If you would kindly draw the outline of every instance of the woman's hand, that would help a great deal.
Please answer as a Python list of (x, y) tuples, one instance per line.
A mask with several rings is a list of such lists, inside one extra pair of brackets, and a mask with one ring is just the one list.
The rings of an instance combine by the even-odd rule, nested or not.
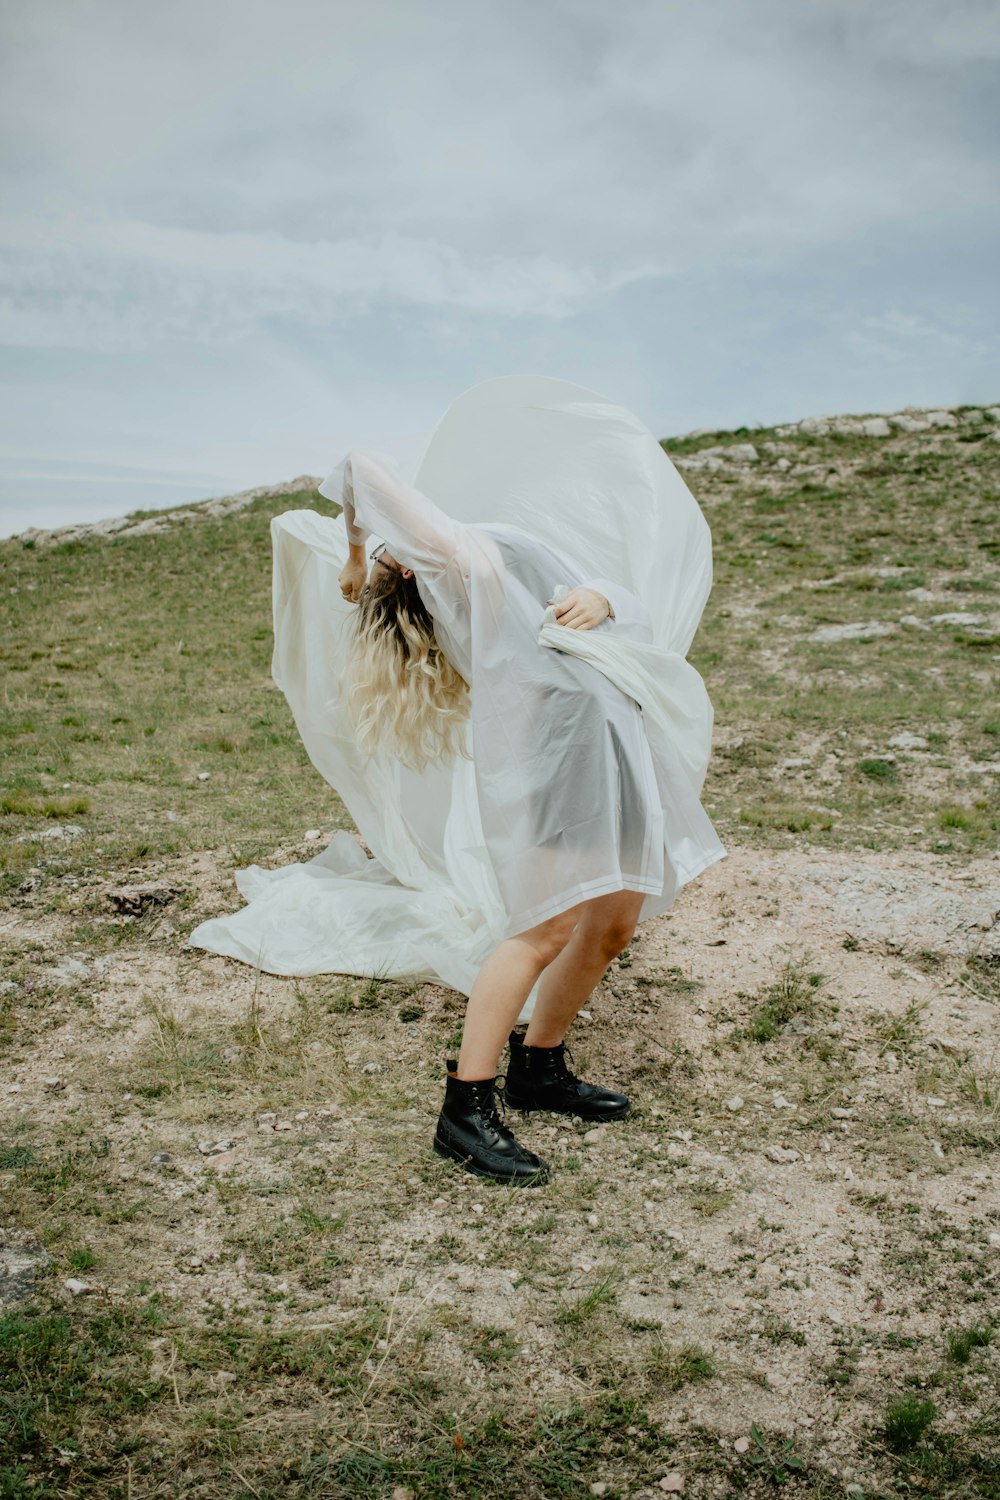
[(594, 628), (608, 619), (611, 614), (610, 602), (602, 595), (594, 590), (583, 588), (570, 590), (555, 606), (556, 623), (574, 629), (586, 630)]
[(344, 600), (355, 604), (360, 599), (361, 593), (367, 582), (367, 563), (362, 559), (351, 558), (345, 565), (339, 576), (339, 584)]

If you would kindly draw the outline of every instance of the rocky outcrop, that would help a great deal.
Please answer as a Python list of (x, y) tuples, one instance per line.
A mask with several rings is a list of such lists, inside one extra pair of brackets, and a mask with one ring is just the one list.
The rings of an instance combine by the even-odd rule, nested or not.
[(262, 497), (316, 490), (322, 477), (302, 475), (292, 480), (255, 487), (228, 496), (211, 499), (137, 520), (127, 517), (116, 517), (93, 523), (74, 525), (48, 530), (31, 528), (17, 535), (14, 540), (40, 547), (92, 537), (107, 536), (136, 536), (164, 531), (176, 525), (188, 524), (197, 520), (224, 517), (246, 508)]

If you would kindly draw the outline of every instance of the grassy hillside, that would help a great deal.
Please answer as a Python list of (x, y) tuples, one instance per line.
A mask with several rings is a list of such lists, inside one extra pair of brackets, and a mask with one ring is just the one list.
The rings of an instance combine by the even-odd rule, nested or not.
[[(723, 433), (663, 444), (683, 462), (696, 450), (736, 451), (752, 437), (760, 458), (684, 472), (713, 526), (716, 584), (691, 656), (710, 686), (719, 734), (705, 795), (725, 839), (795, 845), (930, 849), (946, 854), (996, 847), (997, 777), (979, 768), (1000, 750), (997, 662), (1000, 654), (1000, 424), (977, 413), (955, 430), (872, 439), (838, 435), (777, 439), (772, 432)], [(285, 703), (270, 681), (270, 517), (294, 506), (330, 507), (312, 493), (262, 499), (236, 515), (179, 524), (154, 534), (98, 536), (47, 546), (3, 542), (2, 656), (6, 685), (0, 717), (5, 766), (2, 864), (15, 886), (39, 849), (15, 840), (46, 817), (82, 820), (92, 840), (63, 850), (61, 875), (78, 874), (99, 842), (105, 865), (131, 864), (202, 848), (224, 849), (236, 864), (265, 855), (309, 826), (341, 826), (344, 815), (335, 798), (308, 766)], [(818, 641), (814, 633), (829, 625), (873, 626), (854, 640)], [(919, 749), (889, 746), (900, 731), (926, 739)]]
[(718, 432), (667, 441), (713, 526), (717, 582), (692, 654), (715, 701), (717, 744), (704, 795), (731, 853), (620, 957), (570, 1038), (581, 1074), (628, 1090), (631, 1119), (600, 1130), (548, 1116), (513, 1125), (556, 1169), (547, 1188), (518, 1194), (470, 1180), (429, 1153), (445, 1054), (460, 1036), (462, 999), (439, 986), (341, 978), (279, 979), (184, 946), (195, 922), (238, 905), (233, 867), (309, 857), (347, 814), (307, 761), (283, 698), (270, 681), (270, 517), (319, 500), (310, 492), (264, 496), (228, 515), (181, 511), (114, 532), (0, 542), (3, 690), (0, 712), (0, 1499), (420, 1500), (688, 1496), (1000, 1497), (998, 1373), (1000, 1073), (996, 1058), (1000, 720), (1000, 422), (972, 409), (881, 437), (834, 430)]

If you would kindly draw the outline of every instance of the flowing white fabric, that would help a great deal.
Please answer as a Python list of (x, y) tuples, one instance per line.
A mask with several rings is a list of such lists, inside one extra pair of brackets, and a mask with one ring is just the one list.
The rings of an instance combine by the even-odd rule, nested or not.
[[(479, 967), (500, 940), (595, 895), (628, 888), (643, 893), (642, 919), (668, 909), (680, 888), (725, 853), (699, 800), (709, 753), (713, 712), (700, 677), (684, 658), (711, 584), (710, 538), (697, 504), (654, 438), (628, 412), (563, 381), (515, 377), (486, 382), (458, 400), (435, 429), (410, 484), (388, 458), (350, 453), (319, 489), (344, 507), (343, 522), (302, 510), (274, 519), (274, 678), (288, 699), (306, 749), (320, 773), (338, 792), (375, 857), (369, 861), (351, 836), (339, 833), (315, 860), (270, 871), (253, 866), (235, 876), (247, 907), (197, 927), (190, 942), (282, 974), (337, 972), (435, 978), (467, 994)], [(368, 760), (356, 748), (346, 700), (346, 665), (354, 608), (342, 600), (338, 580), (349, 542), (374, 534), (399, 561), (413, 568), (442, 649), (472, 686), (467, 758), (417, 774), (382, 750)], [(587, 585), (608, 596), (616, 618), (589, 632), (559, 627), (549, 603), (560, 589)]]

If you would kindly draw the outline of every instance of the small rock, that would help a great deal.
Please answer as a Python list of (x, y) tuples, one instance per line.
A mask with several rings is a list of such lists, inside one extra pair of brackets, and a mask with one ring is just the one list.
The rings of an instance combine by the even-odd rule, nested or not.
[(599, 1219), (597, 1213), (589, 1213), (586, 1221), (590, 1230), (596, 1230), (599, 1226)]
[(171, 1154), (165, 1151), (155, 1153), (151, 1156), (150, 1161), (152, 1165), (163, 1166), (173, 1163), (173, 1158)]
[(257, 1116), (257, 1122), (258, 1126), (265, 1125), (274, 1125), (277, 1118), (276, 1113), (272, 1112), (263, 1112)]
[(273, 1127), (275, 1131), (284, 1132), (293, 1130), (293, 1126), (291, 1122), (286, 1120), (278, 1120)]
[(749, 1451), (751, 1444), (749, 1438), (742, 1436), (733, 1443), (734, 1451), (740, 1454), (744, 1454)]
[(75, 958), (66, 958), (50, 970), (47, 976), (61, 986), (75, 985), (90, 977), (90, 970), (85, 962)]
[(934, 1096), (929, 1096), (926, 1100), (927, 1105), (932, 1108), (942, 1108), (946, 1107), (946, 1100), (942, 1098)]
[(889, 739), (888, 744), (891, 748), (908, 749), (927, 749), (929, 742), (923, 736), (906, 731), (902, 731)]
[(216, 1152), (206, 1157), (206, 1166), (214, 1170), (221, 1170), (235, 1163), (239, 1155), (238, 1151), (231, 1149), (224, 1152)]
[(797, 1107), (792, 1103), (781, 1093), (776, 1093), (772, 1099), (772, 1104), (775, 1109), (794, 1109)]
[(230, 1385), (236, 1382), (238, 1377), (234, 1372), (222, 1370), (216, 1372), (212, 1378), (215, 1384), (222, 1386)]
[(968, 612), (947, 612), (930, 617), (930, 624), (942, 624), (956, 626), (969, 626), (986, 625), (986, 619), (981, 615)]
[(437, 1208), (443, 1208), (448, 1206), (447, 1199), (439, 1196), (432, 1201), (431, 1206)]
[(1000, 1233), (994, 1232), (989, 1232), (988, 1241), (991, 1247), (1000, 1248)]
[(205, 1156), (211, 1156), (221, 1154), (228, 1151), (232, 1148), (232, 1143), (227, 1140), (221, 1140), (217, 1141), (203, 1141), (198, 1143), (198, 1149), (201, 1154)]
[(210, 778), (210, 773), (205, 771), (197, 773), (197, 780), (200, 782), (207, 782)]
[(366, 1074), (371, 1075), (383, 1074), (388, 1072), (388, 1068), (385, 1064), (374, 1061), (370, 1061), (363, 1065), (361, 1071)]
[(811, 633), (808, 639), (818, 642), (830, 643), (848, 640), (883, 637), (893, 634), (896, 628), (893, 624), (872, 621), (840, 625), (831, 625), (818, 628)]
[(294, 1118), (295, 1120), (300, 1122), (305, 1121), (308, 1117), (309, 1112), (304, 1110), (295, 1113)]
[(163, 883), (148, 883), (128, 886), (105, 892), (104, 899), (113, 909), (121, 914), (139, 916), (152, 909), (161, 908), (176, 899), (181, 893), (179, 888)]
[(853, 1109), (844, 1107), (835, 1107), (831, 1109), (831, 1116), (836, 1119), (843, 1120), (851, 1119), (853, 1115)]
[(730, 1112), (735, 1112), (742, 1108), (744, 1102), (743, 1097), (738, 1094), (734, 1094), (725, 1101), (725, 1106)]
[(659, 1488), (664, 1491), (671, 1493), (683, 1493), (685, 1486), (684, 1476), (678, 1471), (672, 1471), (659, 1480)]
[(43, 1088), (48, 1091), (61, 1091), (65, 1086), (65, 1082), (60, 1076), (51, 1076), (42, 1079)]
[(599, 1497), (606, 1495), (608, 1488), (608, 1484), (602, 1481), (590, 1483), (589, 1490), (592, 1495)]
[(304, 837), (305, 841), (318, 841), (322, 835), (320, 829), (310, 829), (305, 832)]
[(64, 1283), (64, 1287), (70, 1292), (73, 1297), (81, 1296), (89, 1293), (93, 1291), (93, 1287), (88, 1283), (82, 1280), (75, 1278), (68, 1278)]
[(770, 1145), (765, 1148), (764, 1154), (772, 1161), (781, 1164), (788, 1164), (799, 1159), (799, 1154), (796, 1150), (778, 1145)]
[(414, 1491), (402, 1485), (396, 1485), (391, 1492), (391, 1500), (414, 1500)]
[(594, 1144), (600, 1141), (602, 1137), (602, 1132), (600, 1127), (594, 1127), (585, 1132), (583, 1138), (584, 1143), (589, 1144)]

